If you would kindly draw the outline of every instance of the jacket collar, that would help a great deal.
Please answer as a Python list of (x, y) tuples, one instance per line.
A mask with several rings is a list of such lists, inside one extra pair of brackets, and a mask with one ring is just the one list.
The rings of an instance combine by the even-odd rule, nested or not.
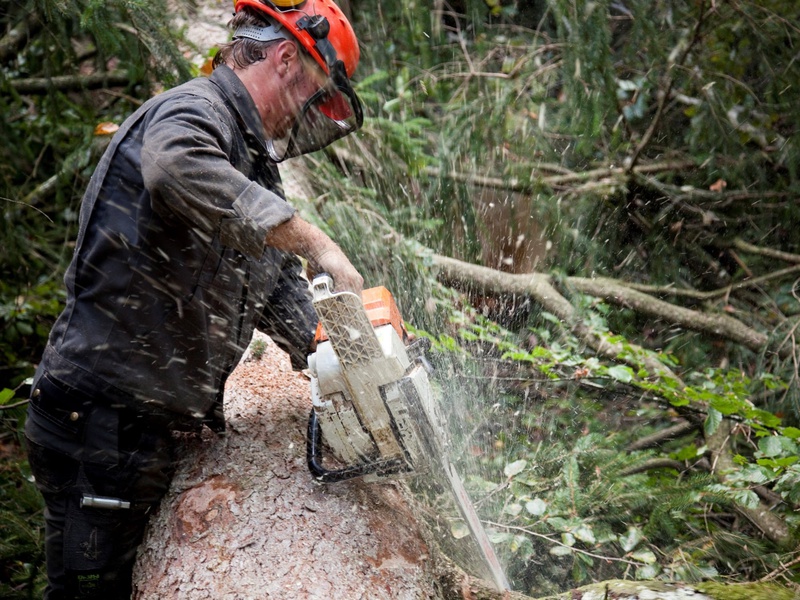
[(223, 64), (214, 69), (209, 78), (212, 82), (218, 86), (237, 114), (237, 118), (251, 136), (257, 143), (260, 150), (266, 149), (266, 143), (260, 115), (252, 98), (244, 85), (231, 68)]

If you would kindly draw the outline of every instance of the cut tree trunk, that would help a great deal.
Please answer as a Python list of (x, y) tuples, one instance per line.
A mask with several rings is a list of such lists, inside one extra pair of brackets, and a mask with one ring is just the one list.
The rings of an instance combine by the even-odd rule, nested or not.
[(411, 510), (404, 486), (396, 482), (368, 484), (359, 481), (325, 485), (315, 483), (306, 466), (305, 433), (311, 403), (309, 383), (303, 375), (292, 371), (287, 358), (270, 342), (262, 360), (245, 359), (229, 380), (226, 398), (227, 434), (221, 438), (206, 430), (201, 437), (182, 439), (180, 466), (172, 487), (150, 527), (140, 552), (135, 578), (138, 599), (188, 598), (194, 600), (290, 598), (440, 598), (435, 582), (436, 565), (421, 527)]

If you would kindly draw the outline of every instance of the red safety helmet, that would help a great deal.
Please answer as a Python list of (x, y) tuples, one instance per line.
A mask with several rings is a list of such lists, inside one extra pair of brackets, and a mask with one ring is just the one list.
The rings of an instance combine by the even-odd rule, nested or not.
[(319, 149), (359, 128), (363, 121), (361, 104), (350, 83), (350, 78), (356, 70), (360, 55), (358, 41), (351, 25), (338, 6), (331, 0), (235, 0), (234, 5), (237, 12), (246, 6), (264, 14), (272, 25), (264, 29), (263, 35), (249, 27), (234, 31), (234, 38), (246, 37), (263, 41), (289, 36), (299, 42), (329, 77), (329, 83), (306, 103), (291, 132), (282, 140), (268, 140), (268, 149), (275, 162)]
[[(267, 15), (285, 27), (296, 38), (323, 69), (326, 73), (330, 73), (331, 58), (341, 60), (344, 64), (348, 78), (352, 77), (358, 64), (360, 56), (359, 44), (351, 25), (339, 7), (331, 0), (306, 0), (298, 2), (294, 0), (235, 0), (234, 5), (237, 12), (244, 6), (248, 6)], [(336, 57), (326, 56), (319, 42), (326, 39), (332, 45)], [(322, 32), (323, 24), (323, 18), (327, 20), (327, 30)]]

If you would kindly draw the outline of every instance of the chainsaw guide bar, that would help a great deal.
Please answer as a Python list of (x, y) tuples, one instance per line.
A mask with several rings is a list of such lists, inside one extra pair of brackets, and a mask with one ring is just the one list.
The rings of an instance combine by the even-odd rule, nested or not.
[[(411, 475), (426, 474), (439, 478), (443, 475), (497, 588), (502, 591), (510, 589), (501, 565), (459, 476), (449, 458), (450, 444), (428, 377), (431, 368), (425, 357), (427, 339), (405, 345), (408, 337), (393, 298), (385, 287), (366, 289), (361, 298), (350, 292), (333, 292), (333, 280), (327, 275), (315, 277), (312, 286), (314, 307), (319, 317), (316, 351), (308, 357), (313, 405), (309, 421), (307, 443), (308, 466), (313, 476), (322, 483), (331, 483), (361, 477), (368, 482), (403, 474)], [(329, 449), (340, 468), (330, 469), (323, 466), (323, 444)]]

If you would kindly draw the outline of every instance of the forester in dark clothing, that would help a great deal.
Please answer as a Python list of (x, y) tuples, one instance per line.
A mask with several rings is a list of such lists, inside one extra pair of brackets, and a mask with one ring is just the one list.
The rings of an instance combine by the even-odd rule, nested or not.
[(197, 79), (151, 99), (122, 125), (98, 166), (83, 200), (76, 251), (65, 278), (68, 295), (65, 309), (56, 322), (34, 382), (26, 429), (31, 467), (46, 504), (47, 598), (128, 598), (131, 594), (131, 570), (149, 513), (169, 487), (173, 469), (173, 430), (197, 430), (204, 424), (222, 430), (222, 399), (225, 382), (258, 327), (290, 354), (294, 367), (303, 368), (312, 343), (316, 319), (297, 255), (306, 258), (312, 270), (332, 273), (339, 288), (359, 292), (364, 281), (335, 243), (315, 227), (302, 220), (283, 197), (276, 161), (320, 148), (361, 126), (361, 107), (348, 81), (358, 61), (358, 46), (351, 27), (332, 0), (281, 0), (275, 4), (238, 0), (232, 26), (235, 38), (218, 53), (215, 72), (207, 79)]

